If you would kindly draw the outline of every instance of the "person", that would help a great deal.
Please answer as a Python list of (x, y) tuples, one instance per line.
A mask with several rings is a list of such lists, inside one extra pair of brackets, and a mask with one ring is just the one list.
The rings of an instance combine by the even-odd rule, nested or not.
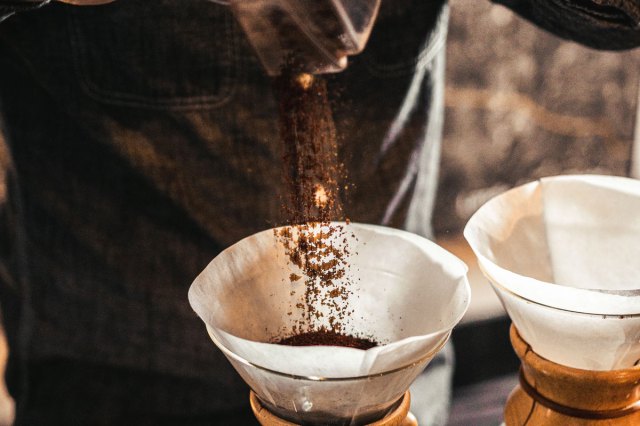
[[(282, 223), (280, 204), (282, 147), (277, 128), (277, 107), (269, 81), (227, 6), (204, 0), (121, 0), (98, 6), (82, 7), (59, 1), (0, 0), (0, 135), (7, 147), (6, 200), (1, 211), (0, 300), (10, 352), (5, 381), (16, 402), (16, 425), (146, 425), (253, 424), (246, 386), (213, 344), (187, 302), (186, 293), (191, 281), (218, 252), (249, 234)], [(333, 108), (341, 150), (353, 189), (344, 206), (351, 220), (399, 227), (430, 237), (443, 116), (444, 50), (448, 9), (445, 0), (383, 0), (379, 17), (364, 53), (352, 58), (346, 71), (326, 77), (332, 92), (340, 95)], [(640, 44), (640, 8), (635, 0), (499, 0), (528, 19), (560, 35), (599, 48), (630, 48)], [(415, 383), (413, 411), (425, 425), (445, 423), (452, 359), (446, 350)]]

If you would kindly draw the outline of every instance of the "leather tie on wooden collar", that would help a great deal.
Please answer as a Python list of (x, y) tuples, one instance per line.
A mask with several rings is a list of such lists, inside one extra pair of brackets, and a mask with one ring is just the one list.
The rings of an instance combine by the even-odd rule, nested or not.
[(566, 406), (553, 401), (540, 394), (533, 386), (528, 383), (524, 375), (522, 367), (519, 372), (519, 380), (521, 388), (536, 402), (556, 412), (569, 417), (586, 419), (591, 420), (612, 419), (625, 416), (640, 410), (640, 400), (624, 408), (612, 410), (587, 410)]

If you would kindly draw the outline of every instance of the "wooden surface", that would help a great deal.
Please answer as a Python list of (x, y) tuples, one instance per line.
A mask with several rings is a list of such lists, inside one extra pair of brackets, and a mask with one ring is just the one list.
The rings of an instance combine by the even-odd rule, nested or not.
[(461, 234), (456, 234), (443, 237), (437, 239), (437, 244), (453, 254), (465, 263), (469, 269), (467, 276), (471, 289), (471, 301), (468, 309), (461, 321), (461, 325), (507, 316), (502, 305), (488, 281), (483, 275), (478, 266), (476, 258), (472, 250), (467, 242)]

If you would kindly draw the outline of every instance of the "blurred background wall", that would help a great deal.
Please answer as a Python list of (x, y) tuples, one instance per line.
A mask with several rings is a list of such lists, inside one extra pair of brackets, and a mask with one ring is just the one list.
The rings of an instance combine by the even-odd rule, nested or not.
[(543, 176), (574, 173), (594, 173), (624, 175), (629, 174), (638, 99), (638, 81), (640, 77), (640, 49), (619, 53), (597, 51), (564, 41), (539, 29), (501, 6), (478, 0), (451, 0), (451, 18), (448, 42), (445, 136), (440, 186), (435, 221), (437, 235), (459, 232), (470, 215), (489, 198), (513, 186)]

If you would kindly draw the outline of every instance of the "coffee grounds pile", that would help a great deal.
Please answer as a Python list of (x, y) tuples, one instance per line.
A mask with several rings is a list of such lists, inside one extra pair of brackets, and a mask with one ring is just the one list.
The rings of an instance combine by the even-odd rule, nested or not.
[(278, 341), (277, 344), (292, 346), (317, 346), (321, 345), (334, 346), (341, 346), (365, 350), (378, 346), (376, 342), (367, 339), (348, 336), (330, 331), (324, 331), (320, 332), (311, 332), (295, 335)]
[(331, 221), (341, 219), (343, 215), (340, 193), (341, 182), (345, 180), (344, 167), (339, 163), (336, 130), (329, 101), (326, 81), (320, 77), (300, 72), (300, 67), (290, 66), (275, 80), (274, 86), (279, 105), (281, 138), (284, 145), (284, 182), (287, 194), (283, 202), (283, 210), (289, 224), (296, 225), (294, 232), (291, 228), (283, 228), (276, 236), (284, 246), (292, 264), (299, 268), (303, 276), (291, 272), (290, 283), (305, 279), (304, 301), (295, 306), (304, 313), (292, 331), (294, 336), (287, 339), (301, 339), (312, 344), (348, 346), (359, 339), (342, 334), (344, 323), (352, 312), (348, 310), (346, 302), (352, 292), (345, 280), (350, 252), (345, 226), (331, 224)]

